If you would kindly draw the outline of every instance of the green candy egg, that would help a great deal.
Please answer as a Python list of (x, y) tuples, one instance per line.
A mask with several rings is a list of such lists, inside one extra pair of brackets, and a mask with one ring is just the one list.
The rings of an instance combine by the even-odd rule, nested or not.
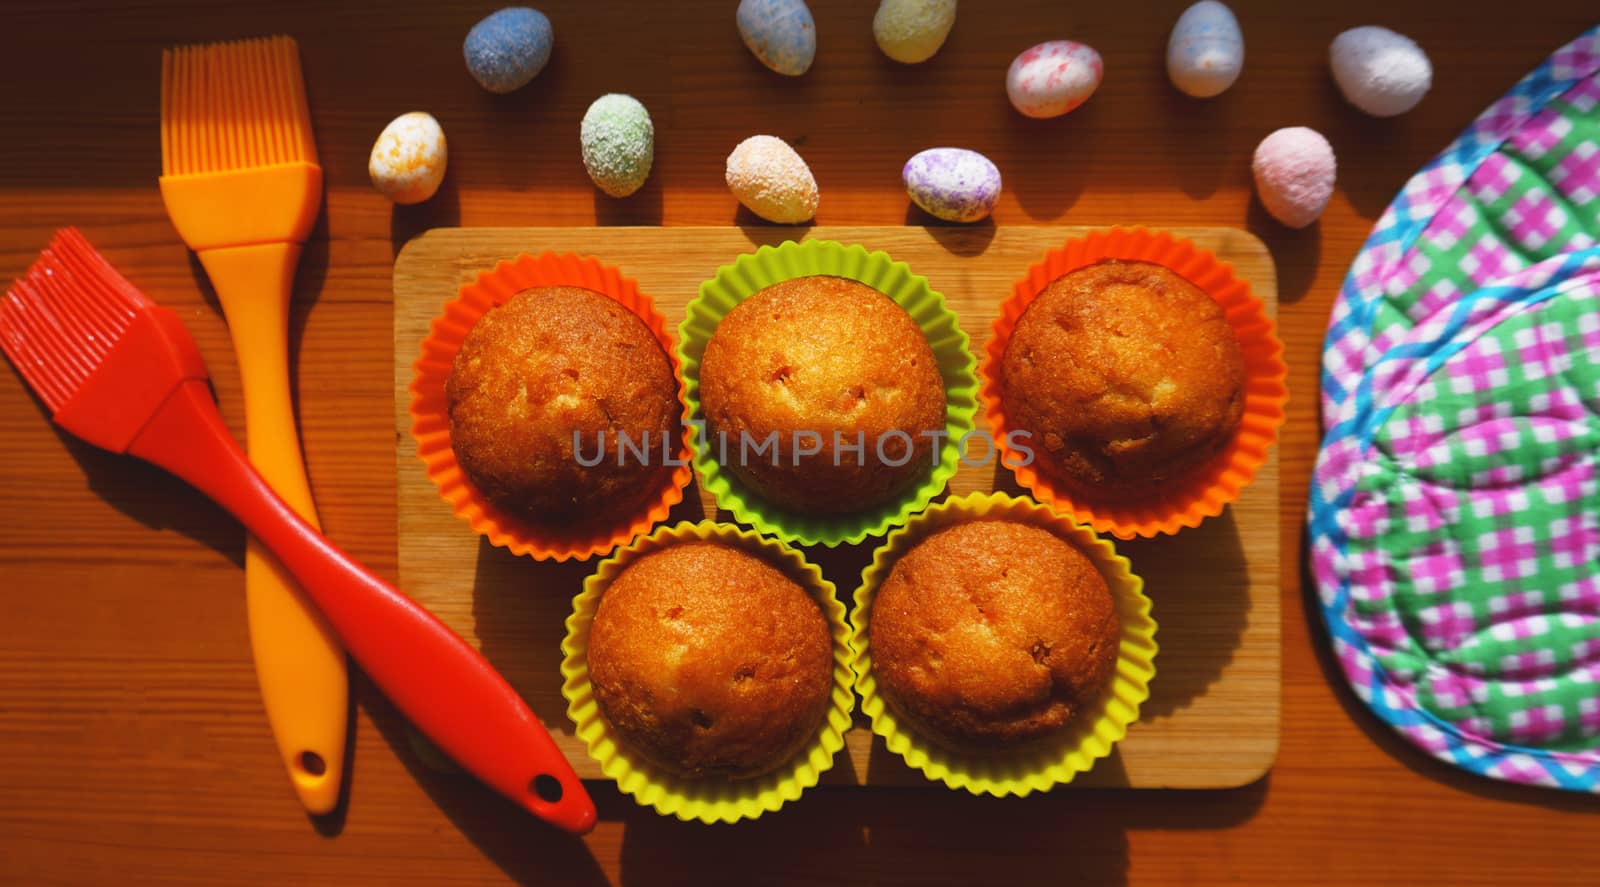
[(583, 162), (590, 177), (596, 186), (612, 197), (627, 197), (642, 187), (650, 172), (653, 160), (653, 125), (647, 109), (636, 99), (626, 94), (607, 94), (595, 100), (588, 109), (581, 123), (581, 143)]

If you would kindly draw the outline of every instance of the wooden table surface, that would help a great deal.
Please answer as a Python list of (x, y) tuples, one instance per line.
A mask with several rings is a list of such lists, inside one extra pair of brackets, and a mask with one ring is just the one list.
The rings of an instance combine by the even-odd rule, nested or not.
[[(1547, 53), (1595, 22), (1594, 0), (1446, 4), (1379, 0), (1315, 4), (1238, 0), (1249, 60), (1238, 86), (1212, 103), (1182, 98), (1164, 80), (1166, 34), (1183, 3), (967, 2), (945, 50), (923, 67), (897, 67), (872, 46), (869, 1), (814, 2), (822, 51), (806, 78), (785, 80), (758, 67), (736, 38), (732, 2), (542, 2), (558, 33), (554, 58), (538, 81), (508, 98), (484, 94), (462, 70), (460, 39), (494, 3), (11, 0), (0, 67), (0, 277), (18, 276), (55, 227), (75, 223), (150, 296), (181, 311), (210, 365), (224, 416), (241, 431), (239, 380), (215, 298), (165, 218), (156, 187), (159, 49), (166, 45), (281, 32), (299, 37), (329, 194), (300, 274), (294, 307), (300, 411), (310, 474), (328, 535), (384, 574), (395, 572), (395, 482), (390, 373), (390, 263), (408, 237), (436, 225), (748, 224), (721, 183), (723, 157), (746, 134), (770, 132), (797, 144), (824, 189), (819, 223), (920, 224), (897, 180), (905, 156), (938, 143), (985, 151), (1007, 175), (998, 224), (1238, 225), (1261, 236), (1277, 259), (1294, 403), (1282, 443), (1284, 657), (1282, 754), (1270, 776), (1242, 790), (1202, 792), (1082, 791), (999, 802), (934, 790), (820, 789), (778, 814), (735, 828), (688, 827), (596, 786), (602, 822), (585, 840), (563, 837), (470, 782), (422, 767), (394, 710), (358, 676), (349, 804), (330, 820), (310, 822), (298, 808), (274, 754), (249, 663), (242, 594), (242, 530), (218, 509), (158, 470), (95, 450), (56, 431), (9, 368), (0, 378), (0, 882), (26, 884), (775, 882), (972, 883), (1004, 882), (1589, 883), (1600, 866), (1595, 799), (1482, 781), (1433, 761), (1389, 733), (1344, 688), (1308, 604), (1301, 553), (1305, 491), (1318, 436), (1313, 392), (1321, 338), (1335, 288), (1374, 220), (1406, 178)], [(1412, 115), (1380, 122), (1344, 106), (1327, 74), (1326, 45), (1339, 30), (1376, 21), (1419, 39), (1436, 65), (1436, 88)], [(1339, 153), (1340, 185), (1320, 225), (1295, 233), (1276, 226), (1250, 197), (1249, 152), (1267, 131), (1293, 123), (1318, 127)], [(577, 124), (588, 102), (605, 91), (630, 91), (649, 105), (657, 127), (656, 172), (639, 195), (615, 202), (592, 189), (577, 157)], [(1001, 85), (1008, 60), (1032, 43), (1067, 36), (1101, 51), (1110, 73), (1092, 101), (1063, 120), (1028, 122), (1008, 108)], [(443, 192), (423, 207), (393, 209), (366, 184), (369, 144), (388, 119), (415, 108), (437, 115), (450, 138), (451, 167)]]

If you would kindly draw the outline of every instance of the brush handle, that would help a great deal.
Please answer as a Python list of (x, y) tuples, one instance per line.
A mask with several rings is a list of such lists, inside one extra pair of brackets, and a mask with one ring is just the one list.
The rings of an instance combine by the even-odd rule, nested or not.
[(247, 529), (268, 545), (326, 617), (353, 658), (391, 700), (436, 746), (489, 786), (541, 818), (578, 835), (591, 830), (597, 816), (593, 802), (547, 731), (513, 688), (475, 650), (428, 611), (381, 580), (330, 543), (280, 499), (252, 467), (220, 419), (204, 379), (181, 382), (126, 450), (183, 478), (240, 519)]
[[(347, 659), (329, 627), (297, 584), (253, 534), (246, 542), (245, 589), (254, 664), (265, 707), (280, 754), (303, 806), (313, 814), (328, 813), (337, 804), (343, 777), (347, 725), (349, 720)], [(240, 373), (246, 418), (246, 449), (251, 462), (277, 493), (315, 529), (319, 527), (300, 446), (291, 398), (288, 358), (288, 309), (301, 250), (299, 243), (277, 242), (202, 250), (198, 254), (226, 315)]]

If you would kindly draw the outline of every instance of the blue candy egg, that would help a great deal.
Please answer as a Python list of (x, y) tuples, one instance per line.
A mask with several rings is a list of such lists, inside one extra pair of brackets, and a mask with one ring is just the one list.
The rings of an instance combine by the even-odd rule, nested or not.
[(553, 30), (549, 19), (537, 10), (525, 7), (507, 7), (480, 20), (468, 33), (463, 48), (467, 68), (474, 79), (486, 90), (500, 94), (510, 93), (525, 85), (538, 75), (548, 62), (553, 44)]
[(738, 29), (744, 43), (763, 64), (775, 72), (788, 76), (800, 76), (810, 68), (816, 54), (816, 32), (813, 15), (803, 0), (741, 0), (736, 15)]

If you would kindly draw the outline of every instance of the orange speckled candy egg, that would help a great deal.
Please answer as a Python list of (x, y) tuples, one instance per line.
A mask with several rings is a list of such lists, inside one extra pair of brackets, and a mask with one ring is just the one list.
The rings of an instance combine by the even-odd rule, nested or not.
[(741, 204), (763, 219), (780, 224), (797, 224), (814, 218), (819, 202), (818, 185), (811, 171), (799, 154), (783, 140), (771, 135), (755, 135), (742, 141), (727, 158), (725, 178), (728, 187)]
[(369, 161), (369, 174), (376, 189), (396, 204), (414, 204), (427, 200), (436, 193), (445, 175), (447, 159), (446, 139), (438, 120), (424, 112), (409, 112), (398, 117), (386, 126), (374, 144)]

